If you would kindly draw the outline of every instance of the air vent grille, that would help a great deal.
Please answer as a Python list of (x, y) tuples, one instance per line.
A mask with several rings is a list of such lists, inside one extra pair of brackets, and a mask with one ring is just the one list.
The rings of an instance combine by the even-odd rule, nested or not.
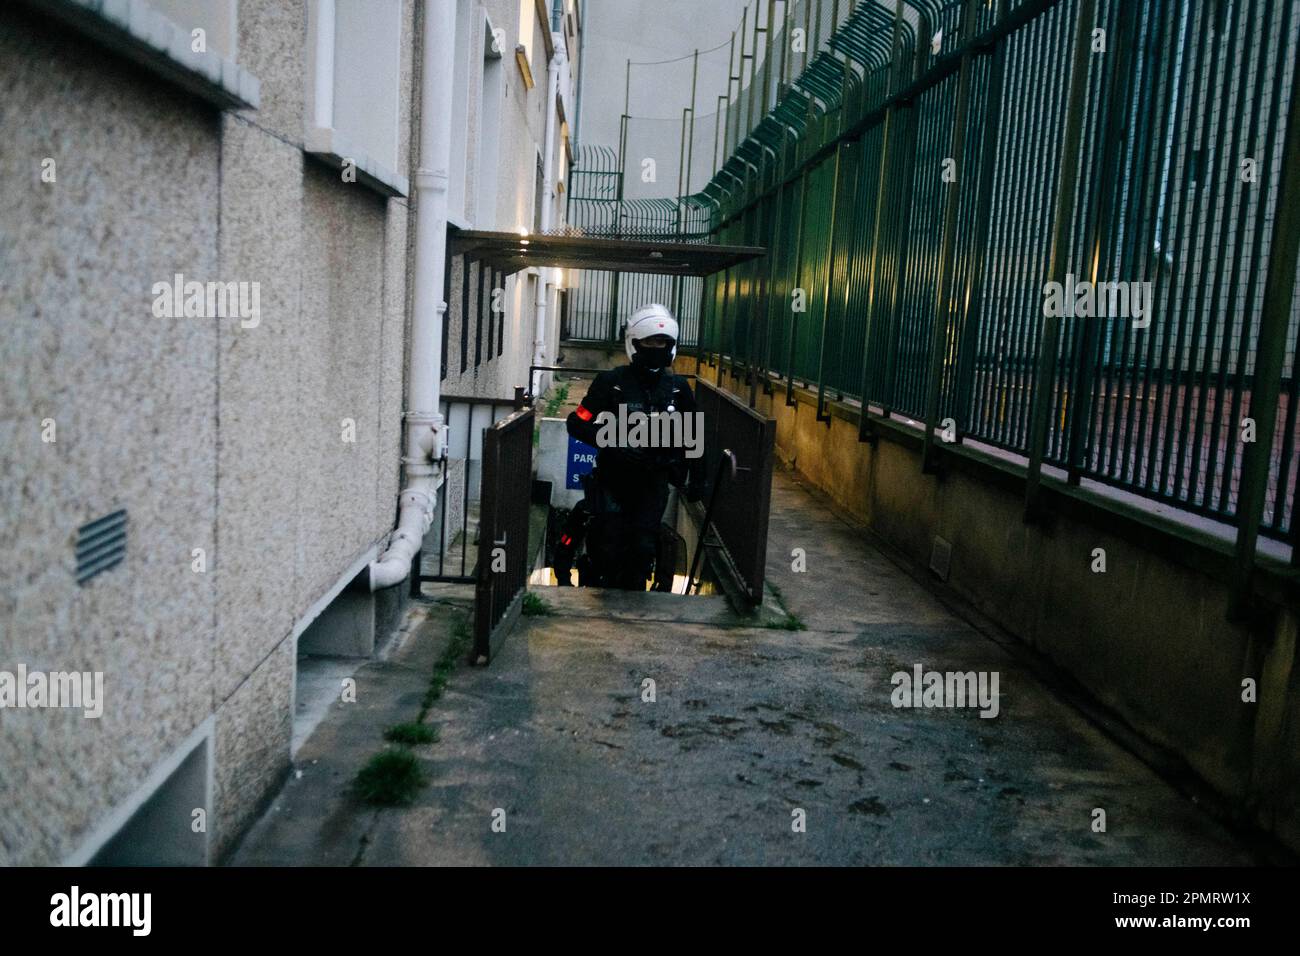
[(127, 512), (123, 509), (90, 522), (78, 528), (76, 544), (76, 579), (78, 584), (83, 584), (99, 574), (109, 570), (124, 560), (126, 552)]

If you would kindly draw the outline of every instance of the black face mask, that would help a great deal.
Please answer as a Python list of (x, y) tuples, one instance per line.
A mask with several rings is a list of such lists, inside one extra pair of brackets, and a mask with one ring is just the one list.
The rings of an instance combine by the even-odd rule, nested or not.
[(659, 370), (669, 365), (672, 359), (672, 346), (658, 347), (649, 347), (634, 343), (634, 351), (632, 362), (634, 366), (649, 371)]

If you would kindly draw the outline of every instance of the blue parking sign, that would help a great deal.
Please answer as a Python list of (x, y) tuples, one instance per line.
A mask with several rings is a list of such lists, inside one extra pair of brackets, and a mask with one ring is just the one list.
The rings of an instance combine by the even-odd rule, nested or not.
[(565, 488), (570, 489), (581, 489), (581, 478), (588, 474), (594, 469), (597, 450), (589, 445), (569, 436), (566, 469), (566, 481)]

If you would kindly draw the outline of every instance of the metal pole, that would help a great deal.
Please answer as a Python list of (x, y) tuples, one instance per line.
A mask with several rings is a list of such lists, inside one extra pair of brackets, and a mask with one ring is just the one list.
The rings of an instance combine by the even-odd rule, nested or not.
[[(814, 31), (814, 39), (806, 46), (806, 57), (811, 58), (820, 46), (821, 36), (821, 16), (823, 5), (823, 0), (816, 0), (816, 11), (813, 25)], [(805, 69), (807, 64), (807, 59), (805, 63)]]
[[(628, 123), (630, 118), (625, 111), (621, 118), (620, 125), (619, 163), (617, 175), (617, 197), (615, 231), (616, 236), (622, 236), (623, 203), (625, 192), (626, 167), (625, 156)], [(618, 342), (618, 309), (621, 273), (616, 271), (611, 275), (609, 313), (609, 342)]]
[(813, 49), (812, 36), (812, 20), (813, 0), (805, 0), (804, 19), (804, 41), (803, 60), (800, 70), (800, 74), (807, 69), (810, 61)]
[[(775, 221), (770, 234), (768, 254), (768, 271), (764, 288), (764, 330), (762, 364), (764, 379), (763, 386), (765, 395), (770, 395), (772, 391), (770, 383), (771, 341), (771, 331), (773, 319), (772, 305), (776, 298), (773, 294), (777, 281), (776, 264), (782, 242), (781, 232), (784, 202), (784, 187), (773, 193), (775, 206)], [(779, 162), (778, 177), (784, 166), (784, 147)], [(783, 144), (789, 128), (782, 127)]]
[(768, 4), (765, 37), (764, 78), (763, 84), (762, 107), (765, 116), (774, 104), (769, 95), (771, 91), (772, 55), (775, 31), (774, 26), (776, 0), (768, 0)]
[(790, 66), (789, 57), (792, 40), (791, 33), (793, 20), (792, 5), (792, 0), (784, 0), (785, 4), (783, 40), (781, 50), (781, 67), (779, 84), (775, 94), (778, 101), (784, 93), (789, 84), (789, 72)]
[[(892, 173), (890, 159), (897, 122), (897, 108), (892, 104), (886, 108), (882, 130), (880, 161), (874, 212), (871, 249), (868, 269), (867, 306), (864, 317), (864, 333), (860, 395), (861, 406), (858, 441), (871, 440), (868, 412), (868, 401), (870, 390), (870, 348), (873, 326), (878, 313), (877, 303), (880, 275), (883, 265), (881, 252), (883, 227), (886, 220), (885, 206), (890, 197), (887, 189)], [(887, 95), (893, 93), (901, 80), (901, 65), (903, 13), (903, 1), (898, 0), (896, 8)]]
[[(1256, 440), (1244, 448), (1236, 518), (1238, 526), (1229, 612), (1230, 619), (1242, 619), (1250, 612), (1253, 574), (1259, 528), (1264, 511), (1291, 305), (1296, 281), (1297, 257), (1300, 247), (1300, 68), (1293, 72), (1273, 232), (1263, 298), (1257, 343), (1254, 382), (1249, 401), (1250, 417), (1254, 419)], [(1275, 508), (1281, 508), (1285, 489), (1277, 488)]]
[[(886, 261), (889, 279), (889, 296), (884, 311), (884, 363), (882, 379), (882, 414), (887, 418), (892, 415), (892, 406), (897, 398), (897, 362), (903, 319), (903, 291), (910, 257), (913, 253), (911, 223), (914, 210), (915, 183), (919, 146), (918, 141), (925, 119), (914, 107), (914, 101), (906, 100), (898, 103), (894, 121), (900, 125), (891, 148), (894, 182), (890, 183), (892, 201), (898, 204), (895, 219), (888, 224), (890, 232), (887, 241), (891, 246), (891, 254)], [(921, 56), (912, 56), (910, 63), (912, 67), (911, 82), (921, 77), (921, 63), (930, 46), (923, 43), (920, 48)], [(921, 21), (928, 25), (919, 35), (928, 37), (930, 20), (923, 16)], [(922, 259), (926, 250), (922, 248), (915, 253)]]
[(697, 89), (699, 52), (696, 48), (693, 57), (693, 64), (689, 129), (685, 178), (685, 191), (689, 196), (691, 185), (691, 174), (693, 162), (693, 147)]
[[(1099, 139), (1098, 151), (1101, 155), (1091, 205), (1090, 227), (1085, 245), (1089, 270), (1088, 281), (1096, 283), (1103, 255), (1112, 242), (1112, 212), (1120, 198), (1113, 194), (1119, 151), (1123, 145), (1124, 107), (1130, 91), (1127, 79), (1133, 38), (1132, 21), (1138, 10), (1130, 4), (1121, 6), (1112, 38), (1116, 59), (1107, 95), (1099, 107), (1105, 111), (1098, 124), (1106, 131)], [(1094, 386), (1093, 369), (1096, 355), (1097, 321), (1096, 317), (1086, 317), (1080, 323), (1081, 328), (1074, 387), (1069, 413), (1068, 480), (1071, 485), (1079, 484), (1090, 448), (1091, 427), (1090, 414)]]
[[(679, 149), (679, 161), (677, 191), (675, 202), (675, 222), (674, 233), (680, 243), (683, 226), (683, 198), (685, 194), (683, 188), (683, 180), (687, 132), (687, 116), (688, 108), (684, 108), (682, 113), (681, 130), (681, 141)], [(682, 277), (678, 275), (672, 278), (672, 313), (681, 322), (681, 289)]]
[(696, 337), (696, 376), (698, 380), (702, 368), (705, 345), (705, 317), (708, 294), (708, 276), (701, 276), (701, 287), (698, 322)]
[(675, 223), (674, 234), (680, 239), (682, 228), (682, 198), (685, 194), (683, 177), (684, 173), (687, 131), (687, 119), (689, 108), (683, 108), (680, 125), (679, 160), (675, 209)]
[(745, 52), (746, 35), (748, 24), (749, 5), (747, 4), (742, 13), (742, 19), (740, 27), (740, 44), (739, 55), (736, 65), (736, 101), (737, 111), (735, 131), (728, 154), (732, 155), (744, 137), (741, 127), (745, 117), (745, 100), (746, 92), (744, 83), (745, 61), (750, 58)]
[(962, 186), (965, 178), (965, 141), (973, 56), (972, 39), (977, 0), (966, 0), (961, 29), (962, 49), (958, 74), (950, 152), (955, 164), (956, 179), (948, 185), (945, 207), (942, 246), (934, 314), (929, 377), (924, 416), (925, 426), (921, 459), (922, 472), (929, 473), (935, 469), (934, 430), (938, 420), (945, 356), (947, 352), (949, 323), (952, 307), (957, 225)]
[[(1067, 274), (1072, 215), (1078, 184), (1077, 166), (1085, 101), (1092, 24), (1096, 21), (1097, 0), (1080, 0), (1075, 26), (1075, 40), (1066, 113), (1066, 123), (1060, 155), (1060, 178), (1057, 195), (1049, 271), (1049, 279), (1064, 283)], [(1049, 434), (1053, 385), (1059, 339), (1059, 319), (1054, 316), (1043, 316), (1029, 434), (1024, 516), (1026, 521), (1036, 520), (1040, 515), (1041, 470)]]
[(746, 116), (746, 128), (738, 140), (743, 139), (755, 126), (754, 114), (756, 92), (757, 56), (759, 25), (758, 7), (756, 2), (754, 9), (754, 23), (749, 60), (749, 67), (748, 108)]
[[(795, 270), (794, 288), (798, 288), (802, 277), (802, 258), (804, 223), (804, 214), (807, 191), (808, 172), (805, 167), (801, 177), (796, 231)], [(791, 307), (790, 317), (789, 343), (786, 366), (786, 407), (792, 407), (798, 404), (793, 397), (794, 367), (794, 352), (797, 327), (795, 313)]]
[[(723, 349), (725, 343), (726, 323), (726, 314), (730, 291), (730, 269), (728, 268), (721, 273), (723, 285), (723, 294), (721, 308), (717, 325), (718, 362), (717, 367), (716, 384), (722, 388), (724, 362)], [(734, 369), (734, 355), (732, 361)]]
[(738, 78), (732, 73), (735, 56), (735, 31), (732, 31), (729, 51), (728, 76), (725, 100), (726, 118), (723, 129), (723, 151), (726, 156), (730, 156), (732, 151), (731, 142), (730, 117), (730, 108), (732, 88), (732, 82)]
[[(681, 231), (680, 227), (684, 213), (684, 199), (691, 194), (691, 186), (694, 144), (694, 133), (697, 103), (698, 71), (699, 52), (697, 48), (693, 54), (691, 97), (688, 125), (684, 131), (685, 145), (685, 156), (683, 174), (684, 189), (678, 201), (679, 213), (679, 236)], [(681, 293), (684, 280), (680, 276), (676, 278), (675, 295), (678, 318), (681, 322), (680, 308)]]
[[(994, 165), (1001, 122), (1006, 52), (1006, 40), (1000, 37), (993, 46), (985, 96), (983, 140), (980, 152), (980, 174), (974, 213), (975, 232), (972, 243), (970, 266), (967, 271), (967, 293), (963, 296), (957, 375), (957, 433), (959, 441), (969, 425), (969, 406), (977, 357), (980, 308), (983, 302), (983, 283), (991, 221), (990, 211), (994, 181)], [(1005, 17), (1007, 0), (999, 0), (997, 19)]]
[(726, 96), (719, 96), (715, 112), (715, 126), (714, 149), (712, 168), (712, 173), (716, 174), (719, 167), (719, 135), (720, 132), (725, 140), (725, 131), (722, 118), (726, 102)]
[(829, 426), (832, 417), (823, 413), (825, 398), (824, 365), (826, 342), (828, 334), (831, 309), (831, 291), (834, 273), (837, 233), (837, 221), (843, 153), (850, 148), (848, 144), (838, 144), (834, 156), (834, 169), (831, 199), (827, 262), (825, 280), (823, 286), (823, 317), (817, 376), (818, 384), (815, 421), (824, 422)]

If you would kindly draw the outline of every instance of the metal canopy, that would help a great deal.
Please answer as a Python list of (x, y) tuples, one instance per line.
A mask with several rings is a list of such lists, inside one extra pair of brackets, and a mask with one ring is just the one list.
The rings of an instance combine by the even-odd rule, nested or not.
[(763, 247), (614, 239), (567, 235), (523, 235), (506, 232), (458, 230), (449, 235), (450, 254), (467, 256), (508, 274), (532, 267), (547, 267), (689, 276), (705, 276), (766, 255)]

